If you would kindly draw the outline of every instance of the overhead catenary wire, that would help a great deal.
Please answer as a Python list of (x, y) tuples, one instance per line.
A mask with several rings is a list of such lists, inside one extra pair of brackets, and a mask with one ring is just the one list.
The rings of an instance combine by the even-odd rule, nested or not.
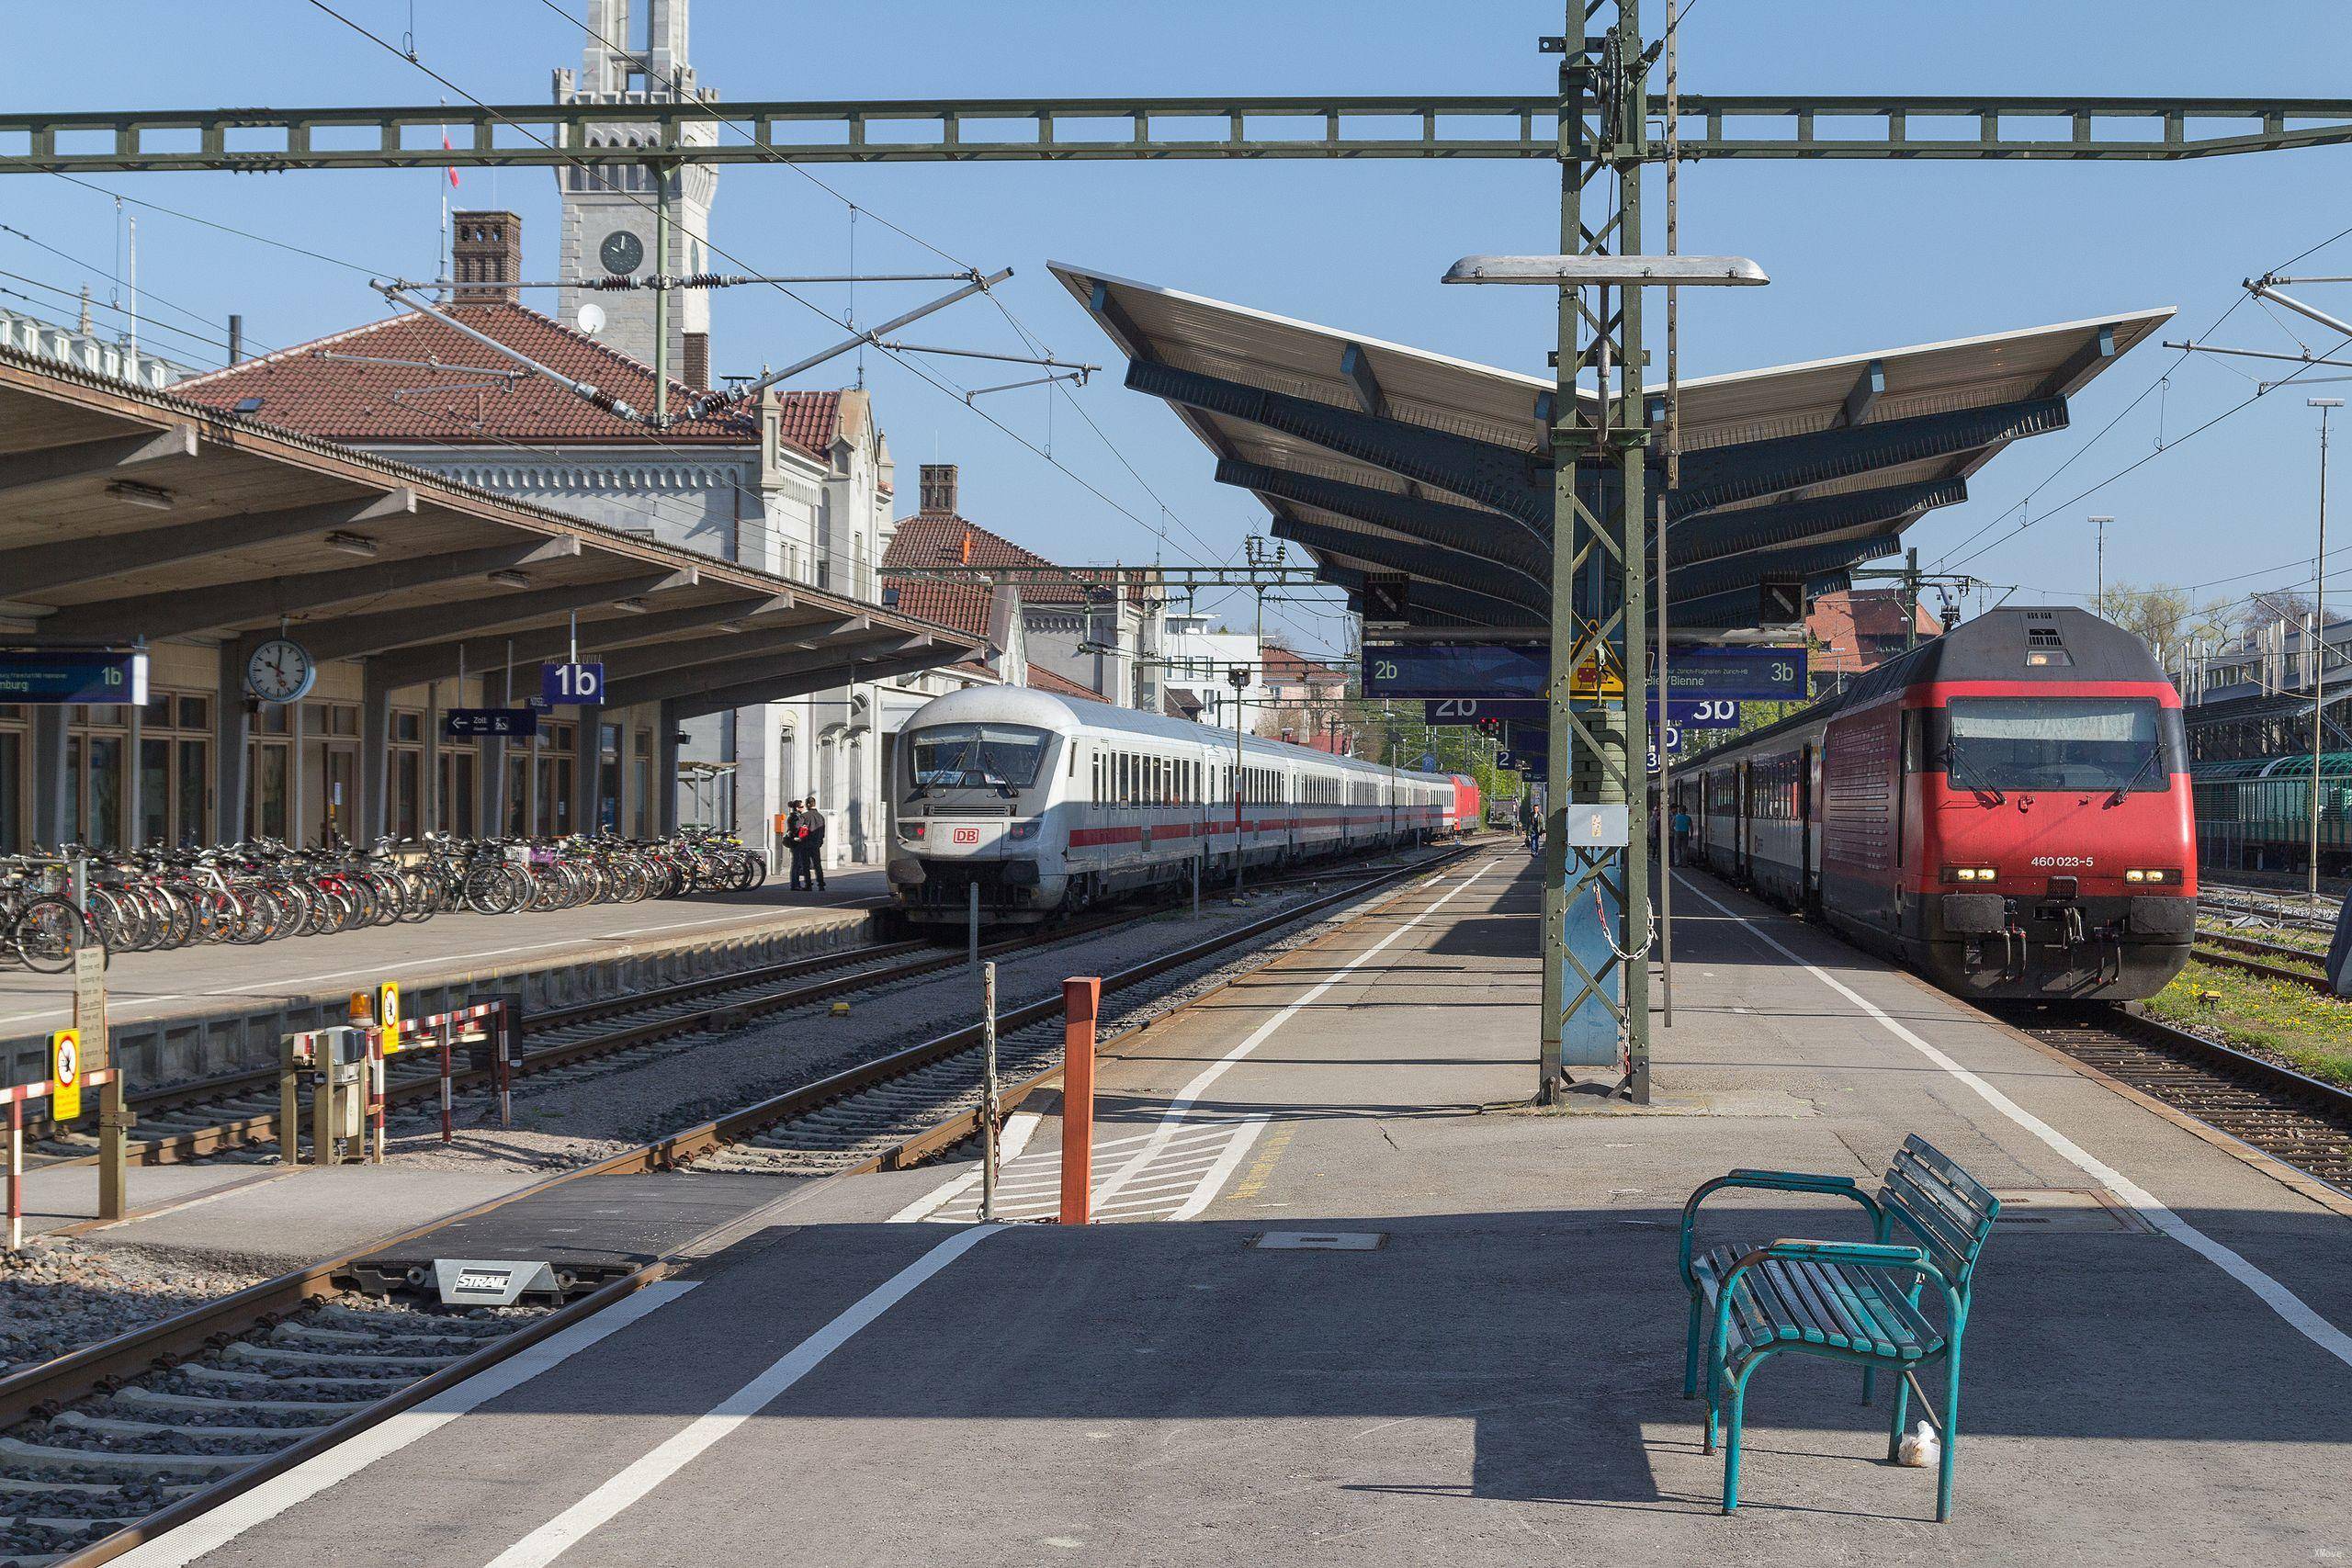
[[(390, 53), (407, 61), (432, 79), (539, 146), (561, 153), (561, 149), (510, 118), (420, 58), (412, 58), (398, 47), (322, 0), (307, 0), (311, 6)], [(1119, 513), (1148, 531), (1150, 523), (977, 404), (965, 404), (974, 414), (1049, 464)], [(933, 389), (962, 403), (962, 389), (946, 378), (902, 355), (890, 353), (891, 360)], [(653, 205), (643, 197), (604, 182), (601, 169), (584, 160), (566, 156), (565, 161), (595, 177), (608, 190), (650, 213)], [(854, 331), (842, 319), (784, 285), (770, 285), (787, 299), (844, 330)], [(708, 251), (751, 274), (762, 271), (716, 243), (709, 243)], [(924, 248), (944, 255), (937, 247), (925, 244)]]

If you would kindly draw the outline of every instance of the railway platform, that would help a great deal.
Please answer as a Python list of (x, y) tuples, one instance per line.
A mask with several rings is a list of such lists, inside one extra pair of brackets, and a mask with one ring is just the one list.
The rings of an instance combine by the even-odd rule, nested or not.
[[(280, 1034), (345, 1020), (350, 992), (389, 979), (401, 982), (411, 1017), (503, 991), (521, 994), (527, 1007), (560, 1005), (730, 967), (792, 957), (865, 938), (870, 912), (888, 898), (888, 887), (878, 867), (832, 874), (824, 893), (796, 893), (778, 881), (750, 891), (490, 917), (461, 910), (425, 921), (259, 944), (117, 954), (107, 968), (108, 1011), (118, 1059), (130, 1069), (135, 1088), (148, 1089), (275, 1063)], [(41, 1077), (48, 1032), (72, 1023), (73, 977), (0, 967), (0, 1066), (10, 1083)]]
[[(1658, 1103), (1640, 1110), (1580, 1094), (1562, 1111), (1531, 1111), (1538, 885), (1522, 854), (1475, 856), (1322, 943), (1300, 949), (1124, 1042), (1102, 1065), (1092, 1228), (972, 1224), (974, 1172), (954, 1165), (799, 1186), (677, 1277), (548, 1342), (524, 1373), (492, 1372), (117, 1561), (133, 1564), (478, 1562), (500, 1568), (741, 1562), (1612, 1563), (1885, 1562), (2313, 1562), (2343, 1553), (2344, 1411), (2352, 1390), (2352, 1199), (2330, 1196), (1887, 967), (1701, 876), (1679, 884), (1675, 1028), (1657, 1032)], [(1719, 1515), (1720, 1460), (1700, 1452), (1701, 1406), (1679, 1397), (1684, 1301), (1674, 1254), (1683, 1198), (1735, 1166), (1876, 1175), (1907, 1133), (1924, 1134), (1989, 1184), (2008, 1205), (1976, 1275), (1954, 1519), (1933, 1523), (1933, 1473), (1885, 1464), (1884, 1406), (1862, 1408), (1849, 1369), (1778, 1359), (1751, 1384), (1742, 1511)], [(1850, 1204), (1726, 1192), (1709, 1236), (1860, 1235)], [(1002, 1187), (1011, 1218), (1040, 1214), (1057, 1154), (1052, 1118), (1021, 1122)]]

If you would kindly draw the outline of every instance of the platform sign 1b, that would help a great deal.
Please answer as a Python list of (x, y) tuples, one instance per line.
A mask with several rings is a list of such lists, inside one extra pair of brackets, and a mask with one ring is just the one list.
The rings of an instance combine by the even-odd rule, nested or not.
[(0, 647), (0, 704), (48, 705), (86, 704), (145, 705), (147, 702), (148, 656), (144, 651), (130, 649)]
[(545, 705), (601, 704), (605, 690), (605, 668), (602, 662), (546, 663), (542, 667), (541, 700)]

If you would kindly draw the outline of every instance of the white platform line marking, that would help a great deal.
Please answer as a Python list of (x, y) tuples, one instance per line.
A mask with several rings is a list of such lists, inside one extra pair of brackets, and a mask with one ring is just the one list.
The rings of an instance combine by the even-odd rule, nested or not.
[[(1237, 1121), (1224, 1117), (1206, 1122), (1186, 1122), (1186, 1112), (1222, 1074), (1251, 1054), (1298, 1012), (1310, 1006), (1351, 972), (1443, 907), (1493, 866), (1489, 864), (1470, 871), (1457, 885), (1372, 946), (1353, 957), (1251, 1033), (1245, 1041), (1188, 1082), (1150, 1133), (1096, 1143), (1097, 1155), (1141, 1142), (1142, 1147), (1095, 1190), (1091, 1204), (1096, 1213), (1134, 1206), (1114, 1201), (1122, 1191), (1180, 1140), (1185, 1146), (1168, 1165), (1190, 1162), (1204, 1152), (1206, 1139), (1227, 1128), (1237, 1129), (1187, 1200), (1167, 1217), (1172, 1220), (1195, 1218), (1219, 1192), (1267, 1118), (1262, 1112)], [(893, 1215), (891, 1224), (946, 1218), (945, 1210), (978, 1184), (978, 1168), (961, 1174)], [(1050, 1162), (1057, 1183), (1058, 1157), (1041, 1154), (1038, 1161)], [(1035, 1178), (1025, 1171), (1019, 1179), (1025, 1190)], [(1000, 1202), (1007, 1198), (1006, 1187), (1000, 1185)]]
[(1368, 962), (1471, 886), (1493, 863), (1472, 871), (1422, 911), (1399, 924), (1380, 941), (1347, 960), (1329, 976), (1256, 1029), (1241, 1043), (1201, 1072), (1172, 1100), (1145, 1148), (1126, 1163), (1095, 1195), (1098, 1204), (1113, 1197), (1182, 1130), (1187, 1111), (1229, 1069), (1242, 1061), (1294, 1018)]
[(2105, 1185), (2155, 1228), (2196, 1252), (2238, 1280), (2293, 1327), (2346, 1366), (2352, 1368), (2352, 1338), (2278, 1281), (2233, 1249), (2198, 1230), (2120, 1172), (2102, 1162), (1823, 969), (1809, 963), (1747, 919), (1694, 886), (1689, 891), (1724, 914), (1739, 921), (1746, 932), (1826, 984), (2082, 1171)]
[(888, 1309), (970, 1249), (1004, 1227), (990, 1224), (961, 1231), (939, 1243), (804, 1340), (715, 1407), (604, 1483), (582, 1500), (493, 1559), (489, 1568), (541, 1568), (647, 1495), (786, 1391)]
[(695, 1282), (669, 1280), (653, 1283), (575, 1326), (560, 1332), (149, 1542), (113, 1560), (130, 1568), (180, 1568), (421, 1438), (464, 1414), (525, 1382), (695, 1288)]
[[(966, 1190), (978, 1185), (982, 1172), (976, 1161), (973, 1168), (924, 1196), (891, 1216), (889, 1223), (910, 1223), (923, 1219), (955, 1199)], [(1018, 1111), (1007, 1118), (1000, 1138), (1000, 1174), (1023, 1152), (1042, 1119), (1035, 1112)]]

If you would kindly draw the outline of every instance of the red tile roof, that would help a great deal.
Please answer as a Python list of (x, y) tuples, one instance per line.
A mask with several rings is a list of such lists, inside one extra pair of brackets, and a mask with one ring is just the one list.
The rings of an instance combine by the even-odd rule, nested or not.
[[(1065, 568), (953, 513), (921, 512), (900, 520), (881, 564), (883, 569), (913, 569), (1021, 567), (1067, 570), (1068, 576), (1022, 581), (1019, 585), (1024, 604), (1075, 604), (1085, 603), (1088, 583), (1110, 584), (1114, 575), (1104, 568)], [(901, 581), (901, 597), (918, 587), (961, 586)], [(1130, 600), (1141, 598), (1144, 583), (1132, 575), (1128, 590)]]
[(1066, 678), (1047, 669), (1032, 664), (1027, 671), (1026, 682), (1030, 688), (1056, 694), (1100, 702), (1105, 700), (1101, 694), (1083, 684)]
[(989, 589), (973, 584), (923, 581), (896, 581), (885, 585), (896, 594), (895, 607), (904, 613), (981, 637), (989, 635), (992, 594)]
[[(428, 316), (406, 312), (178, 383), (174, 393), (229, 411), (246, 399), (261, 400), (252, 416), (303, 434), (350, 442), (466, 443), (482, 439), (591, 444), (744, 445), (758, 442), (757, 412), (741, 407), (656, 432), (611, 414)], [(506, 302), (449, 306), (448, 314), (521, 354), (650, 413), (655, 387), (651, 368), (536, 311)], [(828, 457), (838, 418), (839, 393), (797, 392), (784, 395), (784, 438), (821, 458)], [(325, 355), (347, 355), (413, 362), (402, 366), (359, 363)], [(673, 379), (673, 406), (696, 391)]]
[[(1824, 593), (1815, 600), (1806, 619), (1807, 638), (1813, 645), (1809, 659), (1810, 671), (1816, 676), (1860, 672), (1902, 650), (1905, 629), (1900, 591), (1889, 588)], [(1943, 626), (1933, 613), (1921, 607), (1917, 612), (1918, 635), (1923, 638), (1939, 636)]]

